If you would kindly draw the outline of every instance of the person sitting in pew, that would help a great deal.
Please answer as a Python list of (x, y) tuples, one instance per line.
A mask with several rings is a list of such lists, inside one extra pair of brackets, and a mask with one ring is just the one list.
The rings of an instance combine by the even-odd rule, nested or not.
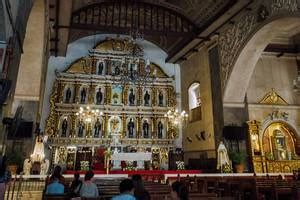
[(151, 199), (150, 196), (149, 192), (145, 189), (144, 184), (142, 180), (142, 178), (140, 174), (136, 174), (132, 176), (132, 179), (134, 187), (134, 195), (137, 200), (149, 200)]
[(89, 198), (94, 198), (99, 197), (99, 192), (96, 184), (92, 182), (92, 177), (93, 179), (94, 174), (92, 170), (90, 170), (86, 172), (84, 180), (84, 183), (79, 185), (75, 191), (76, 193), (80, 194), (80, 197)]
[(133, 181), (129, 179), (123, 179), (125, 180), (121, 181), (119, 188), (120, 192), (120, 195), (113, 197), (112, 200), (135, 200), (137, 199), (133, 196), (134, 192), (134, 188)]
[(187, 200), (189, 199), (188, 190), (186, 186), (181, 182), (178, 181), (174, 182), (171, 186), (172, 190), (171, 191), (171, 196), (172, 200)]
[(64, 194), (64, 185), (60, 183), (59, 179), (57, 178), (52, 179), (52, 182), (48, 185), (47, 186), (46, 191), (46, 195), (59, 195)]

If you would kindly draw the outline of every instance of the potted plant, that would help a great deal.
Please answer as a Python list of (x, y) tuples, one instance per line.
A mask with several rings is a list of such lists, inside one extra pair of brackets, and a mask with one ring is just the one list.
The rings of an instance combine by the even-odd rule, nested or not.
[(245, 151), (241, 151), (239, 152), (235, 151), (231, 151), (229, 154), (229, 156), (233, 163), (235, 167), (236, 172), (239, 173), (243, 173), (245, 166), (245, 162), (247, 155)]
[(12, 175), (13, 174), (18, 174), (16, 173), (20, 170), (22, 170), (23, 161), (24, 159), (23, 160), (23, 155), (18, 151), (13, 151), (15, 150), (11, 151), (6, 154), (7, 158), (7, 164), (8, 168)]

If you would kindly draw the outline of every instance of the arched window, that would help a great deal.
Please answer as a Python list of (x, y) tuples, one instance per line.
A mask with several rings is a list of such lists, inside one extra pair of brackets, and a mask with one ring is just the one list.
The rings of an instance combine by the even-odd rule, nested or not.
[(201, 102), (200, 87), (200, 83), (196, 82), (192, 84), (191, 84), (188, 90), (189, 101), (190, 121), (196, 121), (201, 119)]

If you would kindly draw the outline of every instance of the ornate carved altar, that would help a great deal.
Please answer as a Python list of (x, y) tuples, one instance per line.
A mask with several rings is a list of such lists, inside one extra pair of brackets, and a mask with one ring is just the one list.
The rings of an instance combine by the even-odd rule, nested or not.
[[(155, 81), (140, 85), (129, 83), (122, 85), (120, 81), (119, 65), (124, 65), (132, 67), (127, 58), (133, 48), (141, 48), (125, 39), (108, 39), (101, 42), (91, 50), (89, 56), (81, 58), (70, 64), (65, 71), (60, 72), (56, 72), (56, 79), (53, 85), (52, 93), (50, 101), (50, 113), (46, 125), (46, 132), (49, 136), (49, 144), (52, 148), (53, 163), (58, 164), (65, 165), (68, 170), (81, 169), (82, 161), (88, 161), (90, 166), (99, 161), (95, 161), (97, 152), (102, 149), (106, 149), (111, 146), (113, 142), (117, 143), (122, 152), (153, 152), (156, 156), (158, 151), (161, 158), (155, 158), (156, 161), (167, 160), (164, 153), (173, 148), (173, 141), (176, 136), (175, 130), (164, 116), (167, 111), (175, 107), (176, 101), (173, 82), (173, 78), (168, 76), (158, 65), (150, 62), (151, 71)], [(76, 114), (80, 108), (88, 106), (99, 111), (103, 114), (89, 122), (81, 121)], [(134, 64), (145, 65), (143, 58), (139, 58), (139, 62)]]
[[(273, 111), (267, 115), (264, 121), (252, 120), (248, 122), (249, 130), (249, 135), (248, 139), (251, 153), (251, 159), (253, 166), (254, 172), (259, 173), (268, 173), (291, 172), (300, 168), (300, 158), (297, 154), (296, 149), (298, 140), (296, 130), (291, 124), (288, 118), (288, 113), (280, 111), (279, 109), (273, 109)], [(272, 89), (272, 91), (266, 94), (264, 98), (260, 102), (261, 104), (278, 105), (287, 105), (287, 102)]]

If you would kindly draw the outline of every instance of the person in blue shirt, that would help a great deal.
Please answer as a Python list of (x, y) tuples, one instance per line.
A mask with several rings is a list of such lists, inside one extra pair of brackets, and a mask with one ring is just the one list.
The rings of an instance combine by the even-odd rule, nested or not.
[(120, 192), (120, 195), (113, 197), (112, 200), (135, 200), (137, 199), (133, 196), (134, 192), (134, 185), (132, 180), (128, 179), (123, 179), (125, 180), (121, 181), (119, 188)]
[(59, 182), (59, 179), (55, 178), (52, 182), (52, 183), (47, 186), (46, 193), (48, 195), (57, 195), (64, 194), (64, 185)]
[(79, 197), (90, 198), (95, 198), (99, 196), (99, 191), (96, 184), (92, 182), (92, 177), (93, 179), (94, 174), (92, 170), (88, 170), (85, 175), (84, 182), (78, 186), (75, 192), (76, 192), (81, 196)]

